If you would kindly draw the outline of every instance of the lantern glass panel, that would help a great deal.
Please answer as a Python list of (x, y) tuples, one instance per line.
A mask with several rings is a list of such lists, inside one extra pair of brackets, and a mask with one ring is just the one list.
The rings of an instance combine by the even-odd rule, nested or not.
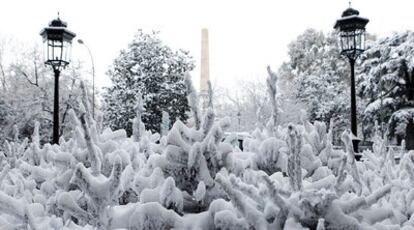
[(54, 52), (53, 59), (54, 61), (58, 61), (62, 60), (62, 50), (63, 46), (62, 42), (58, 40), (54, 40), (53, 43), (54, 41), (54, 45), (53, 54)]
[(354, 32), (352, 31), (346, 31), (348, 32), (344, 32), (344, 36), (347, 42), (347, 45), (345, 50), (353, 50), (355, 47)]
[(361, 50), (365, 50), (365, 34), (364, 30), (363, 30), (360, 29), (355, 31), (356, 35), (356, 45), (357, 49)]
[(355, 45), (356, 49), (361, 50), (361, 34), (356, 31), (355, 38)]
[(341, 49), (342, 51), (349, 50), (351, 46), (351, 43), (350, 38), (347, 32), (341, 32), (340, 37), (340, 41)]
[(45, 60), (49, 61), (53, 61), (54, 58), (53, 57), (55, 56), (54, 51), (54, 40), (48, 40), (47, 43), (48, 43), (47, 48), (47, 59)]
[(365, 32), (362, 28), (354, 31), (342, 31), (340, 34), (340, 39), (339, 44), (342, 51), (342, 52), (353, 51), (357, 51), (355, 50), (361, 51), (365, 50)]
[(67, 41), (64, 41), (63, 44), (63, 51), (62, 60), (68, 63), (70, 62), (71, 52), (71, 42)]
[(341, 50), (344, 51), (342, 50), (347, 50), (349, 45), (348, 41), (347, 36), (346, 36), (343, 34), (342, 33), (340, 37), (341, 41)]

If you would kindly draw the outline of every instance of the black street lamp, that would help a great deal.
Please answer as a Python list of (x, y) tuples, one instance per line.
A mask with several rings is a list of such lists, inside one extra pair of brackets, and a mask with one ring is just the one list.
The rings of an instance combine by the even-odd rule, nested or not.
[(76, 34), (66, 29), (67, 23), (60, 20), (59, 15), (58, 18), (50, 22), (48, 27), (44, 28), (40, 33), (43, 39), (44, 49), (44, 64), (52, 66), (54, 73), (55, 78), (54, 95), (54, 105), (53, 128), (53, 144), (59, 144), (59, 77), (61, 70), (65, 68), (69, 64), (70, 60), (71, 43)]
[[(369, 20), (365, 18), (359, 17), (359, 11), (358, 11), (350, 7), (342, 13), (342, 17), (336, 21), (334, 28), (338, 31), (339, 37), (339, 41), (341, 50), (341, 54), (347, 57), (350, 63), (351, 71), (351, 129), (353, 134), (357, 137), (357, 123), (356, 106), (355, 83), (355, 73), (354, 69), (355, 61), (358, 57), (365, 49), (365, 27)], [(358, 144), (359, 140), (353, 140), (354, 151), (358, 153)]]

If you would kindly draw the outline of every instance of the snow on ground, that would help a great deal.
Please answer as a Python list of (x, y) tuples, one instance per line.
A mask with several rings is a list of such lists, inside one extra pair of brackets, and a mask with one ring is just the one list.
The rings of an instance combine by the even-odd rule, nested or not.
[(377, 136), (372, 151), (364, 151), (366, 161), (355, 162), (350, 131), (345, 131), (341, 137), (345, 148), (338, 150), (332, 148), (332, 126), (329, 131), (321, 122), (290, 125), (284, 128), (257, 130), (245, 140), (242, 152), (234, 143), (234, 135), (224, 135), (229, 120), (214, 121), (214, 116), (208, 115), (199, 129), (189, 128), (178, 120), (165, 136), (144, 131), (138, 119), (134, 121), (134, 135), (129, 139), (124, 131), (104, 129), (92, 119), (87, 108), (82, 115), (71, 113), (74, 129), (72, 138), (68, 140), (61, 139), (60, 145), (39, 145), (38, 128), (34, 132), (32, 142), (21, 140), (7, 144), (6, 150), (0, 154), (0, 227), (4, 229), (226, 229), (414, 229), (414, 150), (404, 154), (400, 164), (395, 164), (393, 151), (385, 151), (385, 142)]

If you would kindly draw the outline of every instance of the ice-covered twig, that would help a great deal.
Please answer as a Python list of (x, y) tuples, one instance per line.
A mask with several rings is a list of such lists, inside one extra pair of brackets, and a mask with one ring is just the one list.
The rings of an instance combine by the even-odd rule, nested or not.
[(193, 144), (189, 153), (188, 158), (187, 165), (190, 170), (193, 169), (198, 170), (197, 166), (198, 167), (199, 166), (202, 155), (201, 148), (201, 144), (197, 142)]
[(279, 192), (274, 186), (268, 176), (264, 176), (262, 177), (270, 193), (271, 194), (269, 194), (272, 200), (281, 210), (281, 211), (286, 213), (286, 218), (289, 210), (287, 205), (285, 201), (280, 197)]
[(160, 203), (165, 207), (168, 209), (171, 209), (180, 214), (182, 213), (183, 209), (183, 197), (180, 190), (176, 188), (174, 179), (172, 177), (168, 177), (165, 181), (164, 184), (161, 189), (160, 196)]
[(173, 124), (173, 126), (170, 131), (169, 134), (173, 131), (180, 135), (182, 139), (189, 143), (193, 143), (198, 141), (200, 142), (203, 140), (204, 136), (203, 136), (201, 131), (190, 128), (187, 127), (182, 121), (178, 120)]
[(25, 138), (21, 143), (15, 142), (8, 142), (6, 139), (5, 144), (5, 150), (4, 152), (7, 160), (11, 167), (14, 168), (16, 163), (17, 159), (24, 155), (26, 149), (28, 144), (28, 138)]
[(15, 216), (19, 218), (24, 219), (25, 213), (25, 206), (24, 202), (6, 194), (5, 192), (0, 191), (0, 213), (7, 213), (11, 215)]
[(302, 137), (299, 132), (294, 125), (290, 124), (288, 127), (288, 140), (289, 152), (290, 152), (288, 160), (288, 172), (290, 184), (293, 190), (296, 191), (300, 191), (302, 188), (302, 177), (300, 153), (302, 146)]
[(7, 175), (10, 169), (10, 167), (7, 163), (3, 168), (0, 174), (0, 185), (1, 185), (3, 180)]
[(40, 125), (38, 121), (35, 121), (34, 128), (32, 136), (32, 143), (38, 146), (40, 146), (39, 128)]
[(208, 89), (208, 104), (207, 104), (209, 108), (213, 108), (213, 92), (214, 94), (213, 90), (212, 85), (210, 80), (207, 81)]
[(120, 184), (120, 179), (122, 172), (122, 165), (121, 160), (119, 156), (117, 156), (114, 163), (110, 177), (105, 179), (94, 177), (81, 163), (78, 164), (70, 181), (70, 183), (76, 185), (84, 192), (94, 201), (97, 208), (104, 207), (110, 203), (117, 198), (117, 190)]
[(84, 107), (88, 124), (89, 126), (93, 126), (94, 124), (93, 117), (91, 112), (91, 108), (88, 97), (87, 92), (85, 85), (83, 81), (81, 81), (80, 86), (82, 90), (82, 98), (81, 96), (82, 103)]
[(391, 192), (392, 184), (388, 184), (377, 190), (372, 194), (366, 198), (367, 205), (370, 206), (377, 202), (378, 202), (379, 198), (380, 199), (386, 195)]
[(204, 137), (208, 134), (213, 126), (215, 117), (215, 114), (212, 108), (210, 107), (209, 107), (206, 112), (204, 120), (203, 119), (202, 129)]
[(268, 187), (270, 194), (271, 199), (275, 205), (277, 205), (280, 209), (275, 220), (276, 229), (283, 229), (285, 225), (290, 210), (289, 210), (287, 205), (285, 201), (281, 198), (270, 180), (267, 176), (264, 176), (263, 178), (267, 187)]
[(34, 215), (32, 210), (31, 209), (29, 205), (26, 205), (25, 210), (25, 219), (30, 227), (31, 230), (40, 230), (42, 229), (40, 225), (37, 222)]
[(101, 133), (103, 130), (103, 126), (104, 118), (103, 120), (104, 114), (104, 113), (99, 111), (97, 112), (96, 113), (96, 129), (98, 133)]
[(277, 103), (276, 99), (277, 93), (277, 80), (278, 78), (276, 74), (271, 70), (270, 66), (267, 66), (268, 77), (266, 80), (268, 92), (270, 96), (271, 103), (272, 109), (272, 122), (274, 135), (276, 134), (277, 116)]
[(349, 201), (348, 201), (342, 205), (342, 209), (345, 214), (346, 214), (350, 213), (367, 206), (367, 203), (365, 198), (361, 197), (358, 197), (353, 199)]
[(389, 218), (393, 218), (394, 217), (394, 213), (393, 210), (384, 208), (374, 208), (376, 209), (368, 210), (360, 210), (358, 214), (355, 215), (358, 217), (360, 215), (361, 220), (363, 217), (364, 222), (366, 222), (371, 225), (374, 225), (375, 223), (383, 221)]
[(170, 145), (174, 145), (180, 147), (186, 152), (188, 153), (190, 151), (191, 147), (191, 145), (184, 140), (182, 136), (182, 132), (180, 132), (180, 128), (179, 125), (175, 124), (168, 134), (167, 139), (167, 143)]
[(63, 210), (72, 216), (85, 223), (92, 222), (96, 221), (96, 218), (90, 213), (81, 208), (73, 199), (68, 192), (62, 192), (57, 199), (57, 203), (59, 208)]
[(280, 190), (276, 189), (268, 176), (264, 176), (262, 177), (268, 189), (270, 194), (269, 193), (270, 198), (274, 204), (280, 208), (280, 210), (275, 220), (275, 224), (278, 230), (279, 229), (283, 229), (286, 221), (290, 213), (291, 214), (296, 218), (299, 219), (302, 215), (302, 211), (298, 209), (299, 208), (292, 205), (290, 205), (279, 195), (280, 193), (281, 195)]
[(83, 113), (80, 117), (81, 124), (84, 131), (84, 136), (87, 146), (89, 155), (89, 160), (91, 164), (92, 174), (96, 175), (100, 174), (102, 166), (101, 156), (98, 155), (97, 149), (92, 141), (90, 133), (90, 130), (87, 123), (86, 122), (85, 117), (85, 113)]
[(135, 210), (129, 219), (129, 230), (144, 230), (157, 229), (186, 229), (183, 225), (183, 220), (178, 214), (171, 210), (166, 209), (160, 204), (156, 202), (148, 202), (150, 203), (138, 204)]
[(198, 104), (199, 106), (199, 101), (197, 93), (192, 83), (191, 76), (189, 73), (186, 73), (185, 76), (185, 81), (187, 93), (187, 97), (188, 99), (189, 105), (193, 114), (194, 124), (195, 122), (195, 127), (198, 131), (200, 129), (201, 123), (200, 114)]
[(122, 162), (120, 156), (116, 156), (115, 161), (113, 165), (111, 174), (108, 181), (109, 189), (109, 195), (112, 200), (116, 200), (117, 198), (117, 191), (119, 188), (121, 180), (121, 175), (123, 171)]
[(40, 165), (42, 157), (41, 158), (40, 150), (40, 146), (39, 127), (39, 122), (36, 121), (35, 124), (34, 130), (32, 136), (32, 141), (31, 146), (32, 154), (30, 154), (32, 159), (33, 159), (33, 164), (36, 165)]
[(345, 130), (342, 135), (341, 138), (345, 146), (347, 154), (348, 154), (348, 160), (351, 171), (351, 174), (355, 181), (358, 185), (358, 192), (357, 190), (358, 195), (361, 195), (362, 191), (362, 185), (358, 170), (356, 163), (354, 149), (353, 150), (353, 145), (351, 137), (351, 133), (349, 130)]
[(249, 224), (250, 223), (254, 228), (254, 229), (261, 230), (266, 230), (267, 228), (267, 223), (265, 219), (263, 218), (263, 214), (259, 212), (256, 208), (248, 204), (244, 201), (243, 196), (239, 191), (233, 189), (231, 185), (222, 175), (218, 174), (216, 177), (216, 181), (220, 184), (226, 193), (228, 194), (231, 199), (232, 204), (238, 209), (245, 218)]
[(255, 186), (243, 183), (243, 182), (232, 174), (231, 176), (230, 174), (230, 181), (233, 186), (239, 190), (244, 194), (251, 198), (258, 203), (261, 208), (264, 208), (265, 204), (263, 198), (256, 187)]
[(228, 119), (222, 119), (220, 122), (216, 123), (214, 123), (212, 127), (209, 131), (207, 135), (204, 139), (203, 142), (205, 143), (210, 141), (210, 140), (214, 142), (215, 145), (218, 145), (221, 141), (222, 143), (224, 133), (222, 129), (227, 127), (226, 124), (228, 122), (224, 122)]
[(206, 192), (206, 187), (204, 182), (202, 181), (201, 180), (198, 184), (197, 188), (194, 192), (193, 195), (196, 201), (200, 203), (202, 206), (203, 204), (203, 202), (205, 198)]
[(211, 176), (214, 178), (215, 175), (219, 170), (220, 165), (219, 167), (217, 156), (217, 146), (212, 138), (209, 138), (204, 141), (203, 142), (201, 147), (204, 158), (206, 162)]
[(140, 141), (144, 131), (145, 131), (145, 127), (142, 121), (142, 114), (145, 110), (142, 95), (140, 92), (138, 92), (136, 97), (137, 99), (137, 103), (135, 107), (134, 107), (136, 114), (136, 116), (134, 120), (133, 121), (133, 139), (135, 142), (139, 142)]
[(358, 197), (345, 203), (341, 205), (343, 212), (347, 214), (355, 211), (362, 208), (369, 207), (375, 203), (391, 191), (392, 185), (388, 184), (375, 191), (374, 192), (374, 193), (367, 197), (366, 198), (362, 197)]
[(161, 129), (161, 136), (167, 136), (168, 134), (168, 133), (170, 126), (170, 117), (168, 113), (169, 112), (163, 111), (162, 110), (162, 114)]
[(346, 166), (347, 158), (345, 155), (340, 162), (337, 178), (336, 182), (335, 187), (336, 192), (339, 193), (340, 190), (343, 182), (345, 181), (347, 175), (345, 170)]

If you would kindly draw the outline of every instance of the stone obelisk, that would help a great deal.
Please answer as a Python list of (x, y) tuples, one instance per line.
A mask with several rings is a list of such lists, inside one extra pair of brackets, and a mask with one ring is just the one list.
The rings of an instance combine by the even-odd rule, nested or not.
[(208, 92), (209, 70), (209, 46), (208, 33), (208, 29), (204, 28), (203, 28), (201, 32), (201, 65), (200, 69), (201, 73), (200, 78), (200, 100), (203, 112), (207, 108), (208, 102), (207, 103), (208, 97)]

